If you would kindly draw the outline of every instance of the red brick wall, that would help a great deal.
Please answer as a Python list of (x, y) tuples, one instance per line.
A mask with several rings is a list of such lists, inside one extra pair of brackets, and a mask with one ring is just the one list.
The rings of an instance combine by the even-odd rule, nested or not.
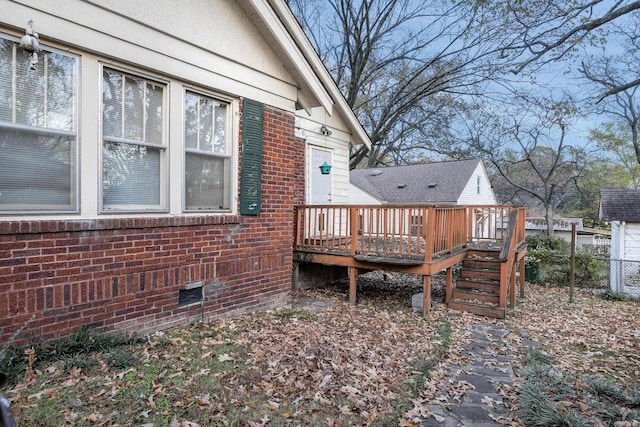
[[(145, 333), (190, 322), (280, 305), (290, 299), (293, 231), (293, 206), (304, 202), (304, 142), (294, 137), (294, 118), (291, 114), (265, 106), (263, 164), (262, 213), (258, 216), (222, 215), (205, 215), (178, 217), (110, 218), (97, 219), (0, 221), (0, 343), (4, 342), (35, 315), (13, 344), (20, 344), (31, 338), (45, 342), (68, 335), (85, 324), (100, 331), (138, 332)], [(188, 282), (203, 281), (204, 303), (178, 307), (178, 293)]]

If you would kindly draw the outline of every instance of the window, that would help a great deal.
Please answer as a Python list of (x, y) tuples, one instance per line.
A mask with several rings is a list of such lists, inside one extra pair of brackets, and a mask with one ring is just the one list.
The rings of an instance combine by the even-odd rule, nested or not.
[(78, 74), (76, 57), (46, 49), (40, 54), (40, 61), (31, 67), (30, 54), (20, 49), (18, 40), (0, 37), (0, 212), (30, 212), (37, 211), (70, 212), (77, 211), (77, 84)]
[(217, 210), (230, 210), (231, 153), (228, 126), (230, 108), (228, 103), (203, 95), (187, 91), (185, 98), (185, 134), (184, 205), (186, 211)]
[(166, 85), (116, 70), (103, 68), (102, 92), (103, 96), (102, 109), (102, 207), (103, 211), (133, 211), (166, 210), (167, 205), (166, 188), (166, 151), (164, 121), (165, 113), (164, 109)]
[(480, 194), (481, 192), (481, 178), (478, 174), (477, 179), (477, 194)]

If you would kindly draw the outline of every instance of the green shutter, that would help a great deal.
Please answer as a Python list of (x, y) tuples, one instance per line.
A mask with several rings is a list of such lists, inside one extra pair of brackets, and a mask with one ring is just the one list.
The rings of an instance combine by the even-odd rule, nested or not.
[(240, 213), (244, 215), (258, 215), (261, 211), (262, 156), (263, 134), (263, 104), (250, 100), (246, 99), (243, 101), (242, 126), (242, 157), (240, 191)]

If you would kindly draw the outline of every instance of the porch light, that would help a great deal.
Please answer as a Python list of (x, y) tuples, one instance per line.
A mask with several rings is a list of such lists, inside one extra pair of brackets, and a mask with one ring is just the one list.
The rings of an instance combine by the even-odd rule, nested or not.
[(31, 70), (35, 70), (38, 62), (38, 52), (40, 52), (39, 37), (38, 33), (33, 30), (33, 21), (29, 20), (27, 27), (25, 31), (26, 35), (21, 38), (20, 47), (29, 54), (29, 65)]
[(329, 174), (331, 170), (332, 166), (328, 164), (326, 160), (325, 160), (323, 164), (320, 166), (319, 167), (322, 174)]

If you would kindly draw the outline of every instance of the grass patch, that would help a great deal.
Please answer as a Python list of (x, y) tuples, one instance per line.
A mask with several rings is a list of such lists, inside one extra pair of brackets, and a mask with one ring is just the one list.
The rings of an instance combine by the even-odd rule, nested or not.
[(623, 301), (640, 302), (640, 298), (632, 296), (623, 292), (617, 292), (609, 289), (597, 295), (599, 298), (608, 301)]
[(146, 341), (145, 337), (114, 334), (100, 334), (87, 328), (83, 327), (68, 338), (57, 340), (46, 346), (36, 342), (22, 346), (6, 348), (0, 352), (0, 371), (7, 373), (9, 384), (15, 384), (23, 378), (25, 372), (57, 362), (61, 362), (66, 370), (75, 367), (83, 369), (100, 366), (96, 359), (87, 356), (97, 352), (107, 352), (106, 363), (112, 362), (116, 366), (135, 363), (135, 357), (131, 355), (125, 355), (126, 350), (116, 348), (132, 345)]
[(627, 390), (614, 382), (602, 377), (583, 376), (578, 380), (569, 372), (565, 372), (553, 366), (553, 359), (545, 353), (531, 351), (524, 357), (523, 362), (527, 367), (523, 375), (524, 379), (519, 391), (520, 408), (517, 415), (524, 425), (538, 427), (565, 426), (613, 425), (618, 422), (635, 422), (640, 420), (640, 413), (637, 409), (639, 390), (634, 388)]
[(276, 317), (283, 319), (290, 319), (294, 318), (301, 319), (313, 319), (314, 315), (310, 312), (306, 310), (296, 309), (284, 308), (276, 311)]

